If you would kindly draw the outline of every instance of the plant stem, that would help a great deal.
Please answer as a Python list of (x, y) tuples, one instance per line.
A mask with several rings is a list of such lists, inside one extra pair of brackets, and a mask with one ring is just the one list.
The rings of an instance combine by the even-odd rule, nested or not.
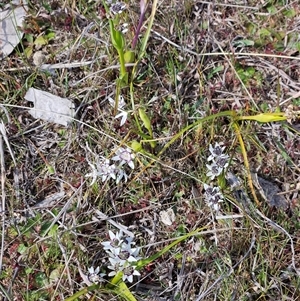
[(138, 24), (134, 38), (132, 42), (132, 48), (133, 50), (136, 46), (139, 34), (140, 34), (140, 32), (143, 22), (145, 15), (145, 13), (146, 9), (140, 16), (139, 22)]

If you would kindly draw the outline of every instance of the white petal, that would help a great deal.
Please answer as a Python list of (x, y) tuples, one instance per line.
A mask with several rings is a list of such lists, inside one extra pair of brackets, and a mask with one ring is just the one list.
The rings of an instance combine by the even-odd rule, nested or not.
[(120, 161), (121, 157), (120, 159), (119, 155), (117, 155), (111, 158), (113, 161)]
[(175, 214), (172, 208), (168, 208), (168, 210), (164, 210), (159, 213), (162, 224), (163, 223), (168, 226), (172, 225), (173, 223), (176, 219)]
[(130, 276), (124, 275), (123, 274), (123, 278), (126, 278), (122, 280), (125, 281), (127, 277), (128, 282), (132, 283), (133, 279), (133, 275), (128, 275)]
[(91, 274), (95, 273), (94, 272), (94, 267), (90, 267), (89, 269), (88, 267), (88, 272)]
[(211, 187), (205, 183), (204, 184), (204, 189), (206, 190)]
[(125, 111), (121, 111), (122, 112), (115, 116), (116, 119), (122, 117), (120, 124), (120, 126), (123, 126), (125, 123), (127, 119), (128, 113)]
[(116, 271), (113, 271), (108, 274), (109, 277), (114, 276), (116, 275)]
[(135, 275), (140, 276), (141, 274), (136, 270), (134, 270), (133, 275)]
[(116, 238), (115, 234), (110, 230), (109, 231), (109, 236), (111, 240), (112, 240)]
[(220, 207), (218, 203), (214, 203), (213, 205), (213, 209), (216, 211), (219, 211)]
[(108, 100), (111, 106), (114, 107), (115, 105), (115, 100), (113, 98), (109, 97)]
[(131, 169), (134, 169), (134, 162), (132, 160), (128, 162), (128, 166), (129, 165)]

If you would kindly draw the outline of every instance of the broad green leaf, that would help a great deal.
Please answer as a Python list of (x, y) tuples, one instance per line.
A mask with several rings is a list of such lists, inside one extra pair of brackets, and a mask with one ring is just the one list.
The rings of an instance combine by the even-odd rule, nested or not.
[(49, 32), (49, 33), (45, 35), (45, 37), (48, 41), (54, 38), (55, 38), (56, 34), (55, 36), (55, 32)]
[(118, 283), (118, 284), (113, 291), (116, 295), (121, 296), (124, 300), (129, 301), (137, 301), (136, 299), (130, 291), (127, 286), (123, 281), (122, 281)]
[(46, 40), (44, 36), (39, 36), (34, 42), (35, 45), (39, 46), (46, 45), (47, 43), (47, 38)]
[(133, 51), (129, 51), (131, 50), (127, 51), (124, 53), (124, 57), (125, 63), (133, 63), (135, 60), (135, 52)]
[(28, 47), (26, 48), (25, 48), (24, 52), (26, 56), (26, 58), (30, 58), (33, 52), (33, 51), (32, 47)]
[(124, 38), (123, 34), (120, 31), (116, 30), (115, 31), (114, 25), (112, 20), (109, 20), (110, 30), (111, 37), (113, 46), (118, 50), (121, 51), (123, 51), (125, 44)]
[(153, 136), (152, 133), (151, 122), (144, 109), (143, 108), (139, 108), (139, 115), (141, 119), (142, 120), (145, 127), (148, 131), (151, 137)]
[(140, 152), (144, 149), (143, 148), (140, 142), (139, 142), (135, 140), (133, 142), (132, 140), (131, 147), (135, 152)]

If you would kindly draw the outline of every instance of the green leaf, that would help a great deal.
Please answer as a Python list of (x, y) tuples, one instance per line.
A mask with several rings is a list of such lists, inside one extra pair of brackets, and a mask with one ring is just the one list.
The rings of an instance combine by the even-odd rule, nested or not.
[(123, 35), (120, 31), (116, 30), (115, 31), (114, 25), (112, 20), (109, 20), (110, 30), (111, 37), (113, 46), (119, 51), (123, 51), (125, 44), (124, 36)]
[(279, 113), (263, 113), (252, 116), (241, 116), (236, 119), (241, 120), (254, 120), (262, 123), (266, 123), (270, 122), (286, 120), (287, 119), (282, 112), (277, 112)]
[(215, 68), (210, 72), (209, 73), (207, 78), (210, 79), (214, 76), (213, 75), (221, 71), (223, 71), (224, 67), (225, 66), (219, 66)]
[(148, 131), (151, 137), (153, 137), (152, 133), (151, 122), (144, 109), (143, 108), (139, 108), (139, 115), (143, 123), (143, 124)]
[(24, 52), (26, 56), (26, 58), (30, 58), (33, 52), (33, 51), (32, 47), (28, 47), (26, 48), (25, 48)]
[(113, 290), (116, 295), (120, 296), (127, 301), (137, 301), (136, 299), (130, 291), (127, 286), (122, 280), (121, 283), (120, 281), (114, 290)]
[(224, 173), (225, 172), (221, 173), (221, 175), (219, 175), (217, 179), (218, 183), (218, 185), (221, 189), (225, 189), (226, 185), (226, 179)]
[(49, 222), (45, 222), (41, 227), (40, 234), (42, 237), (48, 234), (51, 236), (56, 235), (57, 233), (58, 225), (54, 224), (53, 226), (51, 221), (47, 221)]
[(274, 137), (274, 140), (277, 145), (280, 152), (283, 158), (287, 161), (290, 166), (294, 165), (292, 158), (288, 155), (288, 153), (285, 148), (281, 143), (279, 140)]
[(58, 268), (57, 268), (53, 270), (52, 270), (49, 277), (50, 282), (55, 283), (57, 283), (61, 276), (62, 271)]
[(139, 142), (135, 140), (133, 142), (132, 140), (131, 147), (134, 151), (135, 152), (140, 152), (144, 149), (143, 148), (140, 142)]
[(233, 45), (237, 47), (253, 46), (254, 45), (254, 41), (252, 40), (246, 39), (242, 39), (244, 40), (238, 40), (233, 42)]
[(271, 36), (271, 32), (267, 29), (265, 28), (263, 28), (259, 30), (259, 36), (262, 37), (267, 37)]
[[(153, 139), (153, 134), (151, 124), (151, 122), (148, 116), (143, 108), (139, 108), (139, 115), (142, 121), (144, 126), (148, 131), (150, 136), (150, 140)], [(156, 145), (156, 141), (149, 141), (150, 144), (152, 148), (155, 148)]]
[(34, 39), (33, 40), (33, 35), (31, 34), (25, 34), (25, 38), (31, 45), (33, 43)]
[(55, 32), (50, 32), (46, 34), (45, 37), (48, 41), (55, 38), (56, 35)]
[(38, 46), (42, 46), (47, 44), (47, 41), (44, 36), (39, 36), (34, 42), (34, 44)]
[(128, 72), (125, 72), (125, 73), (121, 75), (121, 73), (119, 79), (116, 80), (119, 81), (120, 88), (121, 87), (127, 86), (128, 82)]
[(133, 63), (135, 60), (135, 52), (133, 51), (127, 51), (124, 53), (124, 57), (125, 63)]
[(24, 254), (27, 250), (28, 249), (24, 244), (20, 244), (18, 248), (18, 252), (21, 254)]
[(37, 284), (39, 287), (43, 287), (49, 284), (48, 281), (47, 276), (44, 274), (46, 273), (40, 272), (36, 274), (35, 280)]
[(268, 4), (266, 8), (270, 15), (271, 14), (275, 14), (277, 11), (276, 7), (274, 5), (270, 4), (269, 6)]
[(55, 171), (54, 167), (48, 164), (47, 167), (48, 170), (51, 175), (55, 174)]
[(199, 235), (201, 234), (201, 231), (205, 228), (200, 228), (187, 234), (179, 238), (164, 248), (160, 251), (153, 255), (145, 259), (142, 259), (138, 261), (137, 265), (137, 269), (140, 269), (160, 257), (171, 249), (171, 248), (179, 243), (184, 240), (192, 236)]

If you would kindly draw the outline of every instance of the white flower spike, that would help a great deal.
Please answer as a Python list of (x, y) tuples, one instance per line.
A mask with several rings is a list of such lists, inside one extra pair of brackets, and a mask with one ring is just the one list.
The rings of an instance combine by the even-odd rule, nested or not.
[(109, 259), (110, 265), (108, 265), (108, 269), (113, 270), (107, 275), (112, 277), (118, 274), (120, 272), (124, 272), (122, 277), (123, 281), (127, 280), (132, 283), (134, 275), (141, 275), (136, 269), (136, 262), (142, 258), (138, 256), (140, 248), (136, 247), (134, 248), (131, 246), (135, 244), (132, 237), (125, 237), (121, 231), (115, 234), (111, 231), (109, 231), (109, 234), (111, 241), (102, 243), (104, 249), (108, 255)]
[(204, 194), (207, 205), (212, 208), (216, 211), (219, 211), (220, 207), (218, 203), (223, 202), (223, 196), (221, 192), (219, 187), (213, 187), (206, 184), (204, 184), (205, 194)]

